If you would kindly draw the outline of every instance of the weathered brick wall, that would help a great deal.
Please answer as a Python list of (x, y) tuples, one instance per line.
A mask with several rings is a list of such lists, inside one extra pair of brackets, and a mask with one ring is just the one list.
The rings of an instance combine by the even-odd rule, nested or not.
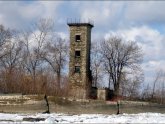
[(106, 100), (107, 98), (107, 90), (105, 89), (97, 89), (97, 98), (100, 100)]
[[(68, 24), (70, 28), (70, 54), (69, 71), (69, 78), (70, 96), (76, 98), (81, 98), (85, 99), (88, 98), (90, 91), (91, 85), (90, 76), (90, 53), (91, 35), (91, 30), (92, 26), (89, 24), (82, 24), (80, 23), (79, 25), (75, 24), (71, 25)], [(81, 41), (77, 42), (75, 42), (75, 36), (76, 34), (81, 35)], [(80, 58), (75, 58), (75, 50), (80, 50)], [(75, 67), (76, 66), (80, 66), (80, 73), (74, 73)]]

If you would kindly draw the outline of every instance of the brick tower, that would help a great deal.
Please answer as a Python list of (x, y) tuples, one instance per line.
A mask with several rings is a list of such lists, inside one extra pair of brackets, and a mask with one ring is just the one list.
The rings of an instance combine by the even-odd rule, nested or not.
[(90, 62), (90, 56), (91, 38), (91, 30), (93, 26), (93, 24), (88, 22), (89, 23), (84, 23), (80, 22), (76, 23), (77, 22), (68, 22), (68, 24), (70, 31), (70, 52), (69, 71), (69, 96), (76, 99), (88, 99), (90, 95), (91, 89), (91, 79)]

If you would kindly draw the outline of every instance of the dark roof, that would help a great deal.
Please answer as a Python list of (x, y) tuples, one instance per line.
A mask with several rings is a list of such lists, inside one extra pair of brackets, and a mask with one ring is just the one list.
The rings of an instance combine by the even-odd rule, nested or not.
[(70, 22), (72, 23), (66, 23), (70, 26), (88, 26), (93, 27), (93, 24), (89, 23), (74, 23)]

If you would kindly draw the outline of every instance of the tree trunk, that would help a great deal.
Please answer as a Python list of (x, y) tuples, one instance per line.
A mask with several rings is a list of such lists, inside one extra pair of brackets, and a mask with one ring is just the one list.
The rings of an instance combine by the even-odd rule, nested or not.
[(110, 88), (111, 79), (110, 81), (111, 77), (109, 74), (109, 90)]
[(57, 86), (59, 90), (61, 88), (60, 84), (61, 80), (61, 74), (59, 72), (57, 75)]
[(116, 97), (116, 99), (119, 95), (119, 84), (114, 84), (114, 97)]
[(44, 97), (44, 98), (46, 102), (47, 110), (44, 112), (42, 113), (48, 113), (49, 115), (50, 111), (49, 108), (49, 104), (46, 93)]
[(38, 91), (37, 87), (36, 86), (36, 72), (33, 68), (33, 87), (32, 85), (33, 89), (32, 87), (32, 93), (36, 94)]

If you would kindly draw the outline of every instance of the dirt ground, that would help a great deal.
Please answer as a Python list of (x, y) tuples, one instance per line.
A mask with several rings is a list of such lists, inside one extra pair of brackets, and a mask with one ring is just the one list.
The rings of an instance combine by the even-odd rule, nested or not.
[[(117, 106), (115, 102), (103, 101), (93, 100), (81, 101), (77, 101), (60, 98), (55, 98), (57, 97), (49, 96), (48, 99), (50, 106), (50, 112), (52, 113), (56, 112), (57, 113), (78, 114), (104, 114), (116, 114), (117, 110)], [(18, 95), (13, 97), (5, 96), (1, 96), (0, 94), (0, 112), (9, 113), (41, 113), (47, 110), (46, 101), (45, 103), (44, 96), (42, 95), (39, 96), (35, 95), (24, 96)], [(120, 113), (141, 113), (148, 112), (165, 113), (165, 105), (152, 104), (150, 103), (141, 102), (121, 101), (120, 104)]]

